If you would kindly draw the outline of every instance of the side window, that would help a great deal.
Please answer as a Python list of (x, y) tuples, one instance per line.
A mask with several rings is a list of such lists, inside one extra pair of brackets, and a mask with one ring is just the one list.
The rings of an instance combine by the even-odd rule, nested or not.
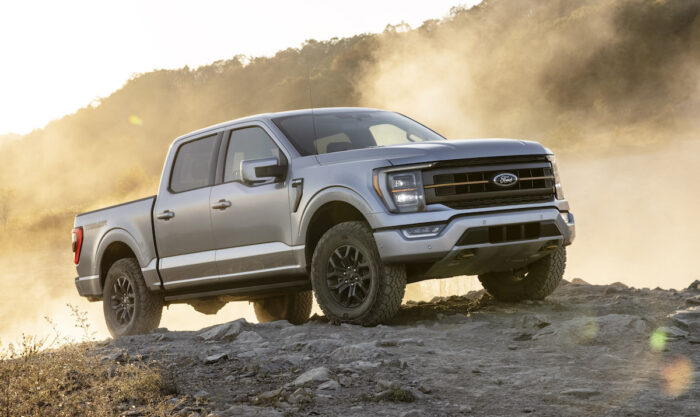
[(253, 160), (269, 158), (281, 158), (282, 156), (278, 147), (269, 135), (261, 127), (250, 127), (232, 131), (228, 144), (224, 175), (224, 182), (239, 181), (242, 179), (241, 174), (241, 162), (245, 160)]
[(213, 178), (212, 174), (215, 161), (216, 148), (216, 135), (214, 135), (183, 144), (177, 151), (170, 181), (170, 189), (174, 192), (181, 192), (211, 185)]

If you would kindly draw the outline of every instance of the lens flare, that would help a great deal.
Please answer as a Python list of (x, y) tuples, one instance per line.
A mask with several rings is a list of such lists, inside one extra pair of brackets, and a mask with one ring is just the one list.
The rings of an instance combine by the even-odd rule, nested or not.
[(663, 350), (665, 346), (666, 342), (666, 335), (664, 331), (660, 329), (657, 329), (651, 334), (649, 342), (652, 351), (659, 352)]
[(595, 319), (591, 319), (585, 323), (578, 329), (579, 331), (576, 335), (576, 341), (581, 344), (585, 344), (591, 342), (597, 338), (599, 331), (599, 325)]
[(669, 364), (662, 367), (660, 372), (663, 383), (663, 390), (665, 394), (671, 397), (677, 397), (687, 392), (693, 383), (694, 372), (692, 363), (690, 359), (684, 356), (681, 356)]
[(143, 124), (143, 120), (139, 117), (135, 115), (130, 115), (129, 118), (129, 123), (136, 126), (140, 126)]

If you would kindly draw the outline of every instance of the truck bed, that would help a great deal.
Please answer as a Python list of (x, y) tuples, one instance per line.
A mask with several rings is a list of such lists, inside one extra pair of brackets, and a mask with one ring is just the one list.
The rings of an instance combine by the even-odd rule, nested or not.
[[(80, 214), (76, 217), (74, 227), (83, 227), (83, 239), (79, 262), (77, 266), (78, 277), (76, 282), (80, 290), (96, 292), (100, 282), (100, 276), (105, 274), (107, 265), (102, 265), (99, 261), (107, 251), (131, 250), (143, 269), (152, 268), (156, 281), (159, 281), (155, 267), (157, 259), (153, 230), (152, 210), (155, 200), (155, 195), (145, 198)], [(99, 294), (89, 294), (95, 297)]]

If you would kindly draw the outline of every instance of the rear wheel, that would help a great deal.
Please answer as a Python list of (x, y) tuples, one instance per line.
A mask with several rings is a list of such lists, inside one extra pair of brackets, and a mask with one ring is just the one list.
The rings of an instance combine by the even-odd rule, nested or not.
[(327, 231), (322, 237), (317, 245), (312, 258), (311, 275), (312, 284), (317, 301), (326, 316), (333, 322), (344, 322), (371, 326), (390, 320), (399, 310), (406, 286), (406, 275), (404, 266), (386, 265), (382, 263), (369, 225), (361, 221), (351, 221), (338, 224)]
[(256, 316), (259, 322), (269, 322), (281, 320), (286, 320), (291, 323), (297, 325), (305, 323), (309, 318), (311, 312), (313, 299), (310, 291), (297, 292), (298, 293), (266, 298), (260, 300), (254, 301), (254, 308)]
[(503, 301), (520, 301), (525, 299), (542, 300), (554, 291), (563, 277), (566, 261), (566, 251), (564, 247), (560, 247), (549, 255), (529, 265), (522, 270), (490, 273), (479, 275), (479, 280), (488, 293), (498, 300)]
[(107, 326), (110, 333), (114, 338), (131, 335), (150, 333), (158, 327), (162, 315), (163, 299), (159, 294), (151, 292), (146, 285), (138, 262), (132, 258), (125, 258), (115, 262), (108, 271), (103, 290), (103, 309)]

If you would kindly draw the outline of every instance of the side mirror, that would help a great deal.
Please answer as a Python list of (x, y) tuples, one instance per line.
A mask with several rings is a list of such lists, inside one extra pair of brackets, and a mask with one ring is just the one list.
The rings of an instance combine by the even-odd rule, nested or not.
[(259, 185), (277, 182), (285, 177), (287, 172), (287, 164), (280, 164), (280, 161), (276, 158), (265, 158), (267, 159), (249, 160), (245, 160), (241, 162), (241, 167), (242, 179), (245, 183)]

